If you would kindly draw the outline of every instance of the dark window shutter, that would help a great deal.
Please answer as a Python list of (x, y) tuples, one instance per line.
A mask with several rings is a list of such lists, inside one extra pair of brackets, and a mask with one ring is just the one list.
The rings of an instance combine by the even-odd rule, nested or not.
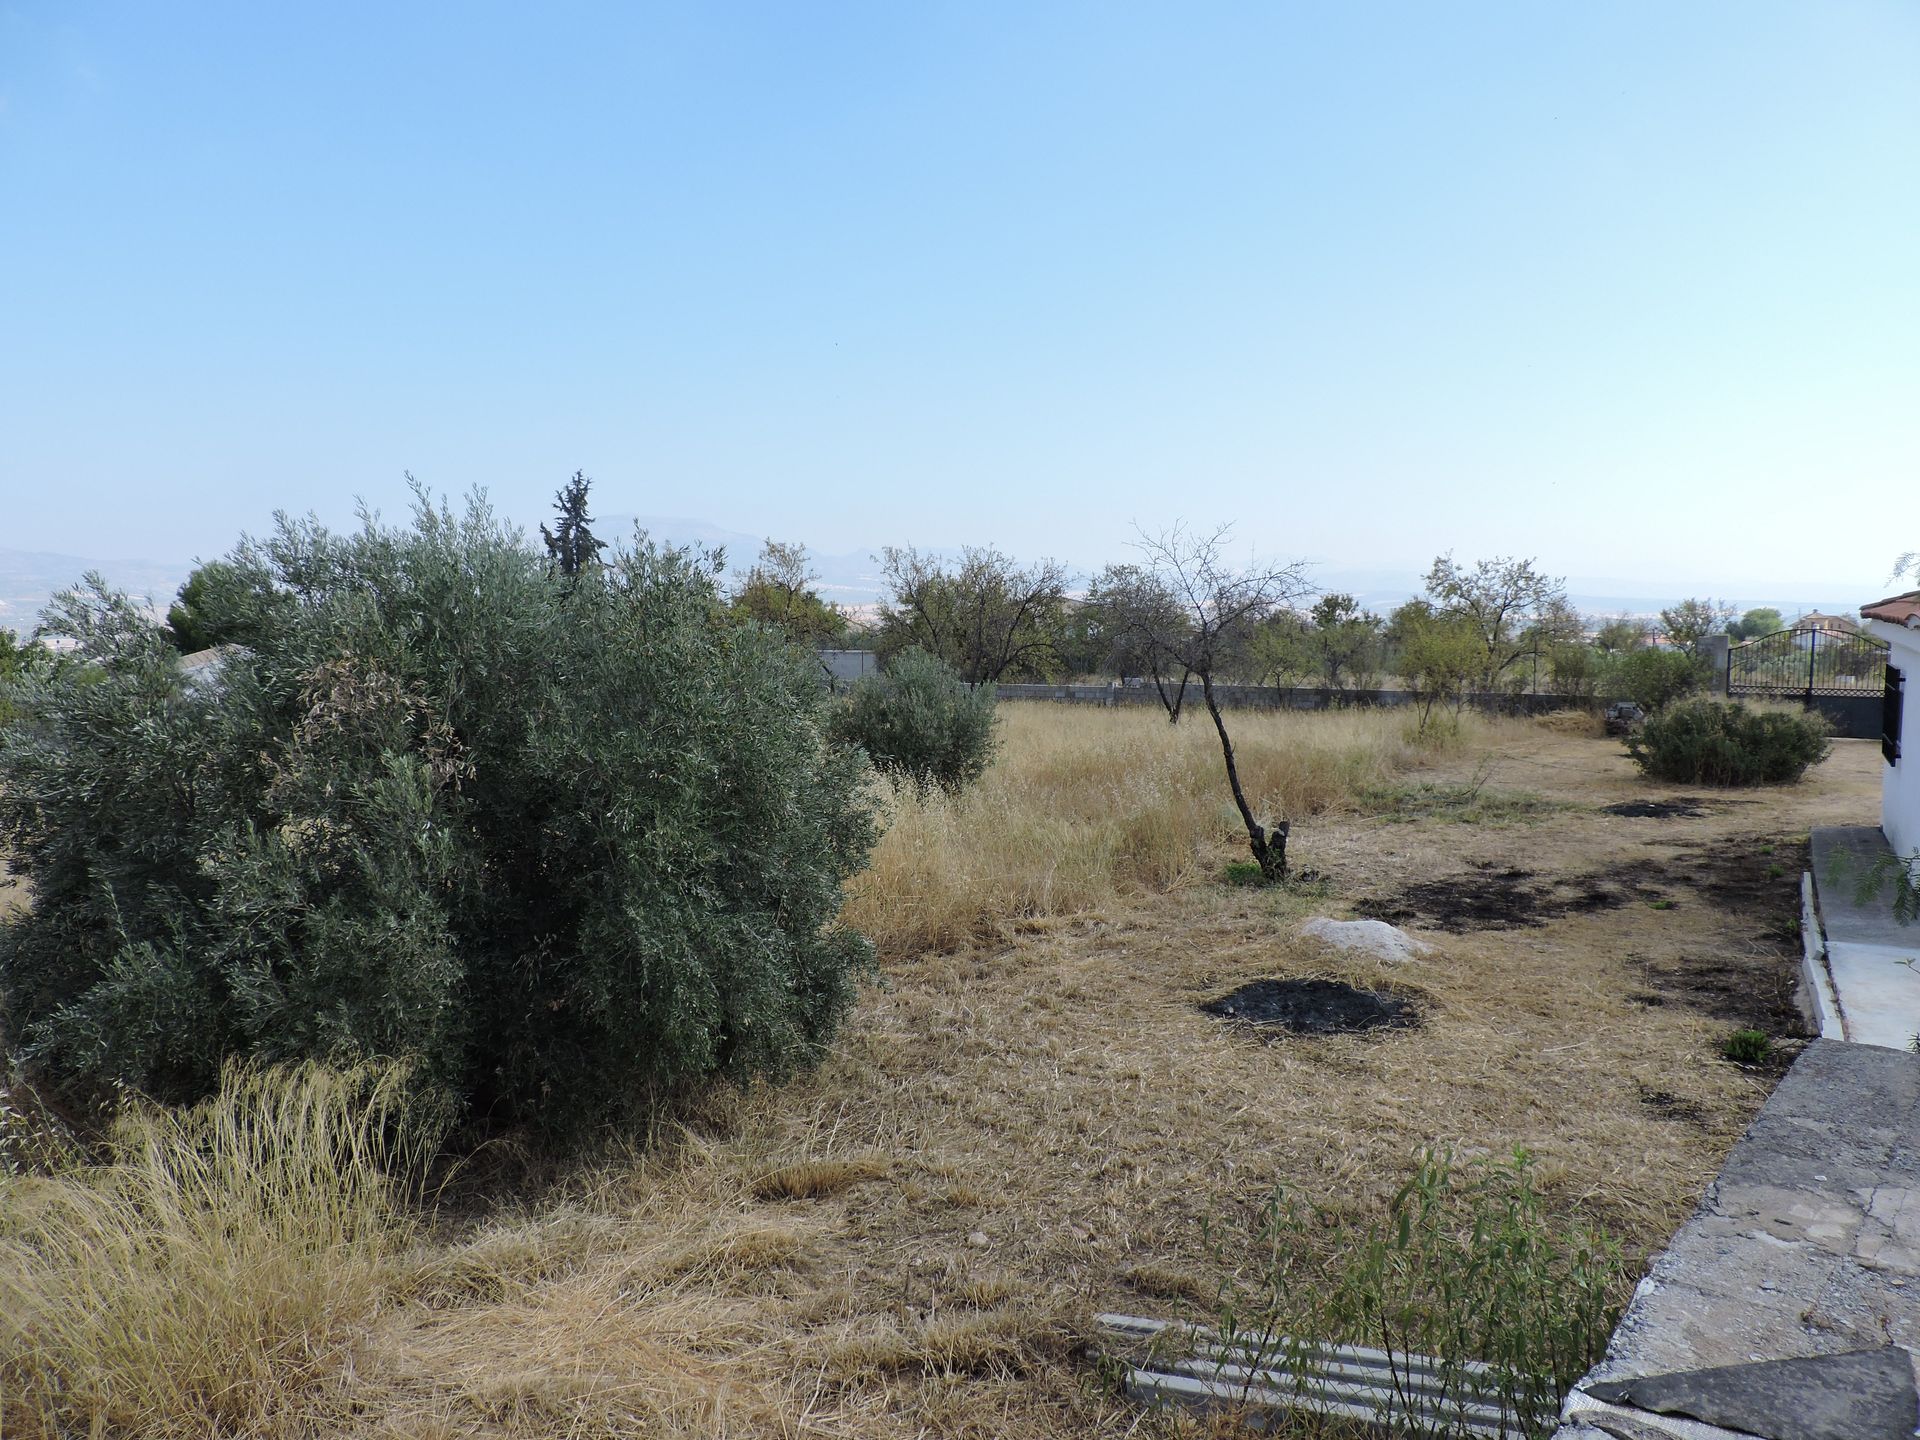
[(1897, 764), (1901, 755), (1901, 738), (1903, 707), (1903, 673), (1890, 664), (1886, 667), (1883, 701), (1881, 749), (1888, 764)]

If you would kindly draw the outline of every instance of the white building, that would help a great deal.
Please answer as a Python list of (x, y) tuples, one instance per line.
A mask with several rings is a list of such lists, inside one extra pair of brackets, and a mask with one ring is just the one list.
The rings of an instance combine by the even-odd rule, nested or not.
[(1904, 858), (1920, 850), (1920, 698), (1906, 702), (1907, 679), (1920, 677), (1920, 589), (1875, 602), (1860, 611), (1869, 633), (1889, 644), (1881, 745), (1886, 759), (1883, 775), (1882, 828), (1895, 854)]

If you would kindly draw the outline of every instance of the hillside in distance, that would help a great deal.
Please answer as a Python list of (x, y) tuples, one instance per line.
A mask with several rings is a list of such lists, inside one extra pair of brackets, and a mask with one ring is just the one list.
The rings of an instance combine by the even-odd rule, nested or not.
[[(53, 552), (0, 547), (0, 629), (31, 632), (50, 597), (93, 569), (161, 615), (194, 567), (186, 560), (107, 559)], [(1854, 592), (1848, 584), (1760, 580), (1726, 591), (1677, 577), (1667, 584), (1614, 578), (1573, 576), (1566, 581), (1570, 601), (1580, 612), (1594, 616), (1652, 616), (1687, 595), (1713, 596), (1740, 608), (1771, 607), (1789, 618), (1814, 611), (1848, 614), (1879, 595)], [(637, 527), (667, 544), (724, 550), (729, 578), (743, 576), (768, 537), (694, 518), (613, 513), (595, 518), (595, 533), (612, 543), (629, 542)], [(878, 543), (871, 548), (837, 553), (808, 551), (821, 597), (856, 612), (868, 612), (886, 593)], [(1351, 593), (1367, 608), (1383, 614), (1422, 591), (1421, 575), (1413, 571), (1352, 567), (1329, 562), (1310, 565), (1309, 578), (1319, 590)], [(1061, 557), (1068, 560), (1080, 587), (1101, 562), (1084, 557)], [(922, 547), (942, 556), (958, 553), (952, 547)], [(530, 538), (538, 543), (538, 521), (527, 527)]]

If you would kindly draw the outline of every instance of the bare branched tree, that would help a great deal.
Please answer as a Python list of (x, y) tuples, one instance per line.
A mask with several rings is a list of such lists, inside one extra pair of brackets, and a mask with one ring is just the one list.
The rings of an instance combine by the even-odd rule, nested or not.
[(1303, 561), (1282, 566), (1254, 561), (1237, 568), (1224, 555), (1230, 527), (1199, 533), (1177, 525), (1155, 536), (1142, 535), (1139, 545), (1148, 569), (1177, 602), (1179, 626), (1166, 625), (1154, 641), (1200, 682), (1203, 701), (1217, 731), (1230, 790), (1247, 832), (1251, 853), (1265, 879), (1285, 878), (1290, 821), (1282, 818), (1268, 828), (1254, 813), (1239, 775), (1234, 748), (1215, 685), (1224, 663), (1245, 646), (1250, 635), (1277, 610), (1291, 605), (1310, 592)]
[(887, 656), (914, 645), (946, 661), (970, 684), (995, 683), (1010, 674), (1045, 675), (1057, 667), (1066, 606), (1066, 570), (1050, 559), (1024, 568), (992, 547), (967, 547), (956, 567), (910, 548), (887, 547), (881, 556), (891, 599), (880, 607), (878, 627), (881, 653)]

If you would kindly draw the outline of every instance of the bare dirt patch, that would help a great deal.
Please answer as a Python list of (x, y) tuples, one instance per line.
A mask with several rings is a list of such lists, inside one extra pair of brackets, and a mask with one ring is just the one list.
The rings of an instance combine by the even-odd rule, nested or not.
[(1418, 1011), (1409, 999), (1376, 990), (1364, 989), (1339, 981), (1314, 978), (1260, 979), (1241, 985), (1226, 995), (1198, 1007), (1204, 1012), (1251, 1027), (1311, 1035), (1357, 1033), (1386, 1028), (1406, 1028), (1418, 1023)]

